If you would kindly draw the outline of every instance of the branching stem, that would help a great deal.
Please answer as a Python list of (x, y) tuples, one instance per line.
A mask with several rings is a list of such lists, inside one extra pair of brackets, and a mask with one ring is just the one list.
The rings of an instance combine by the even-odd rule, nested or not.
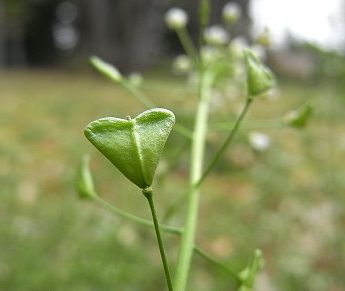
[(201, 177), (197, 182), (195, 185), (196, 187), (201, 185), (201, 184), (213, 168), (220, 158), (226, 149), (233, 139), (238, 130), (239, 127), (242, 121), (246, 115), (252, 102), (252, 98), (247, 98), (245, 105), (243, 109), (235, 123), (234, 126), (226, 139), (213, 158), (204, 171)]
[[(149, 220), (142, 218), (115, 207), (106, 201), (101, 198), (96, 194), (92, 199), (99, 205), (114, 214), (122, 218), (124, 218), (143, 226), (153, 228), (154, 226), (153, 222)], [(228, 272), (228, 274), (236, 279), (237, 278), (237, 274), (217, 259), (212, 256), (203, 250), (199, 247), (195, 245), (194, 248), (194, 252), (207, 261), (219, 267)], [(165, 232), (168, 233), (181, 236), (183, 231), (182, 228), (161, 224), (159, 224), (160, 229)]]

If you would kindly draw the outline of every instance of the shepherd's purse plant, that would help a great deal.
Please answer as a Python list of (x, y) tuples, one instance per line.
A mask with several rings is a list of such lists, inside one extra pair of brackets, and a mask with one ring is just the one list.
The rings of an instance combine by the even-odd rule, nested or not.
[[(142, 103), (146, 109), (136, 117), (106, 117), (90, 122), (86, 127), (84, 132), (87, 139), (130, 181), (136, 185), (147, 200), (152, 216), (152, 222), (117, 208), (102, 199), (95, 189), (89, 166), (89, 159), (86, 155), (81, 161), (77, 183), (77, 189), (81, 198), (90, 199), (118, 216), (155, 230), (158, 245), (168, 290), (186, 291), (193, 255), (199, 255), (216, 266), (222, 268), (237, 285), (237, 290), (250, 290), (254, 284), (255, 277), (263, 262), (261, 250), (255, 250), (253, 257), (246, 267), (239, 271), (235, 271), (230, 267), (198, 247), (195, 241), (201, 190), (201, 186), (234, 139), (254, 100), (267, 92), (276, 84), (272, 73), (263, 63), (255, 51), (239, 45), (238, 39), (231, 39), (226, 29), (219, 26), (208, 26), (209, 1), (201, 0), (199, 10), (201, 32), (197, 46), (187, 32), (188, 14), (180, 8), (173, 8), (167, 12), (165, 21), (168, 27), (177, 33), (186, 54), (178, 57), (174, 65), (174, 71), (181, 74), (194, 76), (197, 84), (198, 100), (194, 118), (194, 126), (192, 132), (179, 122), (178, 113), (175, 121), (175, 114), (168, 109), (160, 108), (143, 93), (138, 82), (124, 76), (113, 66), (97, 57), (90, 58), (93, 67), (111, 81), (125, 89)], [(169, 210), (173, 211), (182, 199), (186, 199), (187, 205), (184, 224), (178, 227), (158, 223), (158, 216), (154, 202), (154, 193), (159, 192), (152, 186), (158, 164), (166, 143), (172, 130), (186, 138), (190, 143), (189, 184), (187, 193), (179, 196)], [(243, 106), (234, 122), (229, 122), (229, 132), (212, 158), (205, 161), (206, 142), (212, 94), (215, 89), (221, 90), (230, 82), (238, 88), (244, 88)], [(304, 126), (311, 112), (311, 106), (307, 104), (288, 114), (279, 121), (279, 125), (297, 127)], [(180, 236), (179, 254), (176, 266), (171, 266), (166, 255), (161, 233), (169, 233)], [(241, 9), (234, 4), (228, 4), (224, 7), (223, 16), (226, 27), (235, 25), (241, 16)], [(172, 278), (170, 269), (174, 269), (175, 278)]]

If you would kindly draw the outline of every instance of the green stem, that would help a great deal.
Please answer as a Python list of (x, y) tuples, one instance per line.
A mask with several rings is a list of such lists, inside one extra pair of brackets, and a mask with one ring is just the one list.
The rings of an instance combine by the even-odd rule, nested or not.
[(211, 161), (208, 165), (200, 178), (197, 182), (196, 186), (202, 185), (201, 184), (213, 168), (214, 166), (218, 161), (226, 149), (227, 147), (233, 139), (242, 121), (246, 115), (252, 102), (252, 98), (247, 98), (245, 105), (241, 113), (236, 121), (234, 126), (229, 135), (223, 144), (217, 152)]
[[(259, 129), (275, 129), (287, 127), (286, 126), (282, 121), (281, 119), (270, 119), (268, 120), (249, 120), (242, 123), (241, 128), (242, 129), (250, 130)], [(226, 131), (233, 128), (236, 122), (237, 121), (233, 122), (220, 122), (214, 123), (209, 126), (211, 130), (212, 129), (218, 131)]]
[(172, 283), (168, 265), (164, 248), (163, 242), (161, 237), (159, 225), (155, 208), (152, 196), (153, 196), (153, 193), (151, 188), (145, 188), (147, 189), (143, 189), (143, 193), (146, 198), (147, 198), (150, 208), (153, 220), (155, 230), (160, 252), (161, 257), (165, 274), (168, 287), (169, 291), (173, 291)]
[(240, 279), (238, 273), (235, 271), (231, 269), (223, 263), (218, 260), (201, 249), (196, 246), (194, 248), (195, 253), (202, 257), (206, 260), (216, 265), (231, 276), (237, 283), (240, 283)]
[(177, 132), (183, 136), (190, 140), (192, 139), (192, 134), (190, 130), (184, 126), (179, 123), (175, 123), (174, 128), (176, 131)]
[(120, 84), (121, 84), (123, 88), (124, 88), (131, 94), (135, 97), (143, 104), (148, 108), (152, 108), (155, 107), (155, 104), (147, 97), (142, 93), (134, 86), (129, 82), (127, 80), (123, 80)]
[[(91, 198), (99, 205), (114, 214), (118, 216), (123, 218), (128, 219), (140, 225), (147, 227), (153, 228), (154, 226), (153, 222), (142, 218), (117, 208), (112, 205), (98, 196), (95, 196)], [(222, 268), (228, 272), (232, 277), (234, 272), (230, 269), (228, 267), (224, 268), (224, 265), (219, 261), (208, 254), (195, 245), (193, 249), (196, 254), (197, 254), (206, 260)], [(169, 225), (159, 224), (161, 230), (167, 233), (178, 235), (182, 235), (182, 228), (170, 226)]]
[[(113, 206), (109, 203), (98, 196), (92, 197), (92, 199), (98, 204), (104, 208), (117, 215), (123, 218), (129, 219), (130, 220), (138, 224), (148, 227), (154, 227), (153, 222), (152, 222), (148, 220), (129, 213)], [(168, 233), (181, 235), (182, 231), (182, 229), (180, 228), (167, 225), (162, 225), (161, 223), (160, 227), (162, 230)]]
[(178, 29), (177, 28), (176, 32), (179, 39), (182, 45), (184, 50), (194, 63), (196, 66), (198, 62), (198, 54), (196, 49), (185, 27), (182, 28)]
[(176, 277), (175, 278), (175, 287), (176, 291), (182, 291), (186, 290), (187, 280), (191, 262), (193, 252), (197, 222), (199, 199), (199, 188), (194, 186), (201, 176), (206, 138), (207, 124), (209, 108), (209, 103), (211, 95), (211, 88), (214, 78), (213, 74), (207, 71), (201, 73), (200, 94), (200, 99), (198, 105), (195, 122), (195, 129), (192, 144), (190, 174), (190, 191), (188, 194), (188, 209), (185, 228), (182, 236), (181, 247), (178, 260)]
[[(138, 89), (129, 82), (127, 80), (123, 80), (120, 84), (125, 89), (143, 104), (146, 108), (150, 109), (151, 108), (157, 107), (153, 101), (151, 100), (144, 94)], [(190, 140), (192, 135), (189, 129), (178, 123), (176, 123), (174, 128), (177, 132), (186, 137)]]

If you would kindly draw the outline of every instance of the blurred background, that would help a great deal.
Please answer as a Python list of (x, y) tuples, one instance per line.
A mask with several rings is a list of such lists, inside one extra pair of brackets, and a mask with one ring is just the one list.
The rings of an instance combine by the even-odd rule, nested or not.
[[(114, 216), (90, 202), (78, 200), (74, 187), (76, 169), (82, 153), (91, 153), (96, 186), (100, 195), (117, 206), (143, 217), (149, 218), (148, 209), (137, 188), (129, 184), (83, 137), (83, 128), (90, 121), (103, 116), (135, 116), (146, 108), (124, 90), (95, 73), (88, 64), (89, 55), (96, 55), (113, 64), (125, 75), (143, 76), (140, 88), (160, 106), (173, 110), (180, 122), (192, 129), (197, 94), (192, 81), (174, 73), (171, 67), (172, 59), (184, 52), (174, 32), (165, 27), (164, 16), (168, 9), (175, 6), (185, 9), (189, 15), (188, 30), (194, 41), (198, 39), (198, 0), (83, 0), (68, 1), (52, 0), (0, 0), (0, 259), (0, 290), (164, 290), (165, 284), (153, 233)], [(229, 149), (203, 187), (197, 243), (204, 249), (238, 271), (244, 268), (256, 247), (264, 250), (265, 266), (258, 276), (255, 290), (327, 290), (334, 291), (345, 290), (345, 204), (345, 130), (344, 126), (345, 84), (345, 4), (344, 0), (312, 1), (237, 0), (242, 12), (239, 21), (228, 29), (231, 40), (238, 39), (259, 51), (261, 56), (277, 75), (278, 85), (274, 92), (256, 102), (235, 142)], [(175, 197), (185, 189), (188, 182), (188, 140), (173, 132), (157, 174), (157, 201), (159, 216), (164, 217)], [(226, 135), (230, 115), (232, 122), (244, 100), (239, 92), (230, 88), (225, 94), (214, 92), (206, 159), (210, 158)], [(233, 290), (233, 281), (223, 271), (195, 256), (189, 290)], [(288, 112), (299, 107), (307, 101), (313, 105), (314, 112), (306, 127), (297, 129), (281, 125), (281, 118)], [(209, 25), (222, 25), (222, 8), (230, 1), (213, 0)], [(172, 271), (178, 252), (178, 238), (165, 235)], [(169, 223), (181, 225), (185, 208), (182, 202)]]

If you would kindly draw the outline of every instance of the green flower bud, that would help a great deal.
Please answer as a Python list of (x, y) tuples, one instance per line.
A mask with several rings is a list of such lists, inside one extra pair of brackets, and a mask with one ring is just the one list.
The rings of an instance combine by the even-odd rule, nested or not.
[(98, 57), (94, 56), (90, 58), (90, 62), (93, 67), (99, 72), (106, 77), (111, 80), (118, 83), (122, 81), (122, 76), (120, 72), (112, 65), (104, 61)]
[(263, 93), (267, 91), (273, 87), (275, 83), (274, 77), (272, 73), (255, 55), (251, 50), (247, 49), (244, 52), (246, 66), (247, 80), (247, 90), (249, 98), (251, 98), (255, 96)]
[(255, 278), (257, 274), (258, 270), (259, 271), (263, 264), (262, 251), (258, 249), (256, 249), (252, 260), (249, 264), (244, 270), (239, 273), (239, 277), (242, 283), (241, 287), (245, 288), (243, 287), (249, 288), (250, 291), (254, 284)]
[(292, 127), (299, 128), (301, 128), (305, 126), (310, 118), (313, 112), (313, 108), (308, 102), (297, 109), (289, 112), (285, 115), (283, 119), (284, 123)]
[(167, 139), (175, 122), (175, 116), (170, 110), (158, 108), (145, 111), (132, 120), (130, 117), (124, 119), (109, 117), (99, 119), (88, 124), (84, 132), (88, 140), (107, 158), (130, 180), (139, 187), (143, 189), (151, 186), (157, 165), (165, 145)]
[(76, 189), (81, 199), (88, 199), (97, 196), (96, 191), (95, 193), (92, 175), (89, 166), (89, 162), (90, 158), (88, 155), (84, 155), (81, 160), (80, 163), (78, 170), (78, 173), (76, 181)]

